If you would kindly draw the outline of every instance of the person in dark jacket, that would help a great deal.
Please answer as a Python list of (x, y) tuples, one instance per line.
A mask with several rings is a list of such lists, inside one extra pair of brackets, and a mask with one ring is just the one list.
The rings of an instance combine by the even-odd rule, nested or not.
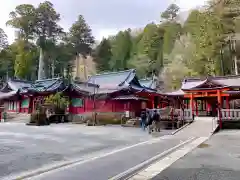
[(146, 127), (147, 125), (149, 134), (152, 132), (153, 128), (153, 114), (152, 116), (150, 112), (148, 112), (147, 118), (147, 122)]
[(160, 115), (156, 112), (158, 111), (154, 110), (153, 116), (152, 119), (153, 123), (154, 121), (153, 125), (153, 129), (157, 132), (161, 131), (160, 130), (159, 123), (160, 125)]
[(141, 114), (141, 127), (144, 131), (146, 127), (146, 124), (147, 116), (145, 111), (142, 111)]

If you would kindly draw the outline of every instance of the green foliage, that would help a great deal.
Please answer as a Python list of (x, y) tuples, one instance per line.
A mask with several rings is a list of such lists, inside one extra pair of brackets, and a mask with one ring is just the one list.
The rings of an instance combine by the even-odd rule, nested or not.
[(50, 104), (53, 105), (58, 108), (64, 109), (68, 106), (69, 102), (67, 98), (63, 97), (63, 94), (59, 92), (53, 95), (48, 96), (45, 101), (46, 104)]
[(33, 35), (34, 29), (36, 22), (36, 14), (35, 12), (36, 10), (34, 6), (30, 4), (22, 4), (17, 6), (16, 5), (15, 11), (10, 12), (10, 19), (6, 24), (15, 28), (18, 29), (18, 33), (19, 37), (24, 39), (25, 40), (33, 39)]
[(127, 69), (127, 62), (129, 59), (131, 54), (132, 42), (130, 32), (131, 31), (127, 30), (125, 31), (121, 31), (116, 35), (112, 41), (112, 58), (110, 64), (110, 68), (113, 70), (122, 70)]
[(161, 18), (167, 20), (175, 20), (178, 14), (180, 9), (179, 6), (178, 6), (175, 4), (170, 4), (166, 10), (161, 14)]
[(1, 50), (7, 47), (8, 45), (7, 36), (3, 30), (3, 29), (0, 28), (0, 50)]
[(109, 40), (104, 38), (97, 47), (95, 51), (95, 55), (94, 53), (95, 59), (96, 64), (97, 62), (97, 67), (98, 71), (106, 71), (110, 70), (109, 64), (112, 57), (111, 46), (111, 44)]
[(166, 54), (170, 54), (174, 46), (175, 41), (180, 37), (182, 32), (182, 28), (180, 24), (176, 22), (166, 22), (161, 25), (164, 30), (164, 34), (163, 47), (163, 53)]
[(49, 121), (48, 123), (46, 113), (41, 112), (43, 113), (41, 113), (37, 111), (37, 112), (32, 113), (30, 117), (30, 121), (28, 125), (34, 125), (38, 126), (49, 125)]
[(136, 69), (137, 71), (137, 73), (138, 77), (143, 78), (144, 78), (148, 75), (151, 75), (152, 71), (151, 72), (151, 68), (149, 68), (151, 61), (146, 55), (136, 55), (132, 57), (128, 62), (128, 67), (132, 69)]
[(80, 53), (85, 56), (86, 55), (90, 53), (92, 49), (92, 45), (94, 44), (94, 38), (92, 35), (92, 31), (91, 29), (86, 22), (83, 16), (81, 15), (79, 15), (78, 19), (71, 27), (69, 32), (67, 36), (69, 43), (73, 45), (73, 48), (76, 54)]
[(165, 84), (165, 90), (170, 90), (168, 91), (180, 89), (181, 84), (183, 78), (190, 77), (199, 76), (199, 68), (200, 64), (195, 64), (194, 60), (196, 57), (196, 48), (192, 39), (190, 35), (184, 35), (178, 40), (177, 40), (171, 53), (168, 57), (167, 63), (165, 65), (163, 70), (160, 75), (160, 77), (164, 80)]
[[(22, 79), (31, 79), (32, 72), (33, 68), (32, 69), (34, 63), (33, 59), (37, 57), (36, 52), (33, 47), (29, 47), (30, 45), (30, 44), (23, 40), (17, 40), (14, 45), (16, 49), (16, 57), (14, 65), (15, 77)], [(12, 47), (13, 49), (13, 46)]]
[[(71, 26), (69, 33), (64, 33), (62, 28), (58, 24), (60, 20), (60, 15), (55, 9), (52, 3), (48, 1), (44, 1), (37, 6), (36, 7), (30, 4), (23, 4), (16, 6), (15, 10), (10, 13), (10, 20), (6, 24), (16, 29), (18, 36), (17, 40), (23, 40), (27, 42), (34, 42), (39, 48), (38, 52), (37, 50), (29, 48), (27, 50), (26, 48), (20, 53), (16, 53), (12, 55), (16, 60), (15, 67), (16, 71), (15, 74), (19, 77), (25, 77), (25, 70), (23, 64), (26, 64), (27, 60), (25, 58), (30, 59), (30, 55), (32, 51), (39, 53), (39, 61), (35, 61), (35, 56), (31, 66), (30, 70), (35, 69), (33, 70), (39, 69), (38, 75), (40, 79), (47, 77), (54, 77), (56, 73), (62, 75), (62, 71), (67, 71), (71, 72), (72, 66), (73, 66), (72, 61), (75, 55), (79, 53), (86, 55), (90, 53), (94, 42), (94, 38), (91, 34), (91, 30), (84, 20), (83, 16), (79, 16), (77, 21)], [(5, 35), (0, 30), (0, 46), (5, 44)], [(37, 69), (37, 64), (35, 64), (39, 62), (39, 66)], [(33, 74), (30, 78), (34, 78)], [(19, 69), (24, 68), (21, 70)]]
[(36, 35), (38, 39), (38, 44), (41, 48), (46, 49), (48, 48), (48, 39), (53, 40), (53, 39), (61, 34), (63, 30), (62, 29), (58, 24), (58, 23), (60, 20), (60, 14), (56, 12), (52, 3), (48, 1), (46, 1), (44, 2), (39, 4), (37, 8), (35, 10), (35, 17), (34, 32)]

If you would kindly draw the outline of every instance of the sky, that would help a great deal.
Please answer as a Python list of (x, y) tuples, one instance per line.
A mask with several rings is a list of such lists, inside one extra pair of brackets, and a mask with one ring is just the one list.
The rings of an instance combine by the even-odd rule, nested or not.
[[(67, 31), (71, 25), (77, 19), (78, 15), (82, 14), (89, 25), (92, 29), (93, 33), (97, 40), (101, 40), (101, 38), (116, 34), (120, 30), (131, 28), (139, 28), (144, 27), (147, 23), (154, 22), (159, 22), (160, 18), (160, 13), (165, 10), (170, 3), (174, 3), (178, 4), (183, 12), (187, 11), (197, 6), (200, 6), (204, 4), (205, 0), (200, 0), (196, 1), (192, 0), (50, 0), (54, 5), (55, 9), (61, 14), (61, 18), (60, 25)], [(1, 3), (0, 10), (0, 28), (4, 29), (4, 30), (8, 36), (9, 42), (13, 41), (15, 36), (14, 29), (6, 27), (5, 23), (9, 18), (9, 13), (14, 10), (15, 7), (20, 4), (30, 4), (37, 5), (45, 0), (1, 0), (5, 3)]]

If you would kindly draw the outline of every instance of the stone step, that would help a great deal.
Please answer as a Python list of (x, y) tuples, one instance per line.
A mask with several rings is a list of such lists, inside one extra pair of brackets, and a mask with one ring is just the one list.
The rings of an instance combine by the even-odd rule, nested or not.
[(29, 121), (30, 117), (30, 114), (22, 113), (8, 112), (7, 113), (7, 117), (6, 121)]
[(139, 120), (135, 118), (136, 119), (132, 119), (126, 120), (128, 121), (124, 124), (127, 126), (139, 126), (140, 125), (140, 121)]

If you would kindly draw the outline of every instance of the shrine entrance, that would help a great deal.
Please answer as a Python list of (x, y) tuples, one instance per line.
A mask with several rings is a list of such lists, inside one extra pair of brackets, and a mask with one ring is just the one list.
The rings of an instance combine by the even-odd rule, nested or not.
[(211, 117), (216, 117), (217, 115), (217, 106), (218, 102), (216, 97), (199, 97), (195, 99), (194, 98), (193, 107), (193, 114), (196, 116), (202, 117), (206, 116)]

